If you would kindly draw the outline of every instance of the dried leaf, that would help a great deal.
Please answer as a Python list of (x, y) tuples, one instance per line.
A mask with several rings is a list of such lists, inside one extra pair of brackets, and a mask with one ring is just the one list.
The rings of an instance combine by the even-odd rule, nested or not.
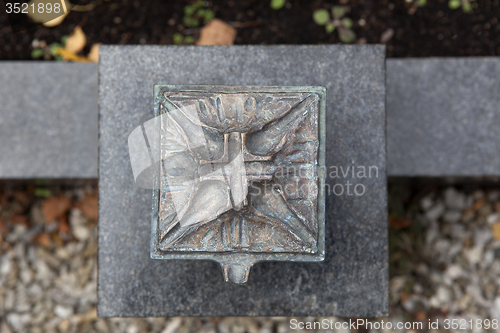
[(70, 228), (67, 217), (68, 216), (64, 215), (59, 219), (58, 227), (58, 231), (61, 233), (68, 233), (70, 232)]
[(58, 197), (52, 197), (43, 201), (42, 206), (42, 213), (44, 217), (46, 222), (51, 222), (57, 219), (63, 215), (68, 211), (71, 206), (71, 199), (65, 196)]
[(206, 26), (202, 28), (200, 33), (200, 37), (196, 43), (196, 45), (233, 45), (236, 35), (236, 31), (233, 27), (222, 21), (218, 19), (212, 19)]
[(500, 240), (500, 222), (494, 223), (491, 227), (494, 239), (499, 240)]
[(98, 197), (96, 193), (92, 194), (88, 194), (80, 201), (76, 204), (76, 207), (81, 211), (84, 216), (90, 220), (95, 221), (97, 221), (98, 217)]
[(64, 60), (78, 62), (89, 62), (89, 60), (85, 57), (77, 55), (62, 48), (58, 48), (56, 51), (56, 53), (63, 57)]
[(487, 203), (485, 199), (481, 199), (477, 201), (473, 204), (472, 209), (474, 211), (476, 211), (483, 207), (486, 203)]
[(393, 216), (389, 216), (389, 226), (393, 227), (397, 229), (401, 229), (409, 227), (412, 223), (412, 221), (410, 220), (392, 217)]
[(387, 28), (382, 34), (380, 40), (380, 42), (384, 44), (388, 42), (394, 35), (394, 29), (390, 28)]
[(50, 235), (47, 233), (40, 233), (42, 234), (38, 234), (34, 239), (35, 242), (40, 245), (44, 247), (47, 247), (51, 245), (52, 243), (52, 241)]
[(27, 225), (28, 221), (28, 220), (27, 216), (18, 214), (17, 215), (13, 215), (10, 219), (11, 223), (18, 224), (23, 224)]
[[(33, 0), (28, 3), (29, 9), (26, 14), (36, 23), (41, 23), (47, 27), (53, 27), (58, 25), (62, 23), (64, 19), (68, 14), (71, 8), (64, 8), (67, 6), (67, 2), (64, 2), (64, 6), (61, 6), (62, 4), (60, 0)], [(43, 6), (43, 10), (39, 11), (39, 5)], [(50, 4), (50, 11), (47, 9)], [(32, 8), (35, 8), (35, 11), (31, 11)]]
[(69, 13), (69, 10), (68, 12), (52, 20), (48, 21), (42, 24), (45, 26), (48, 27), (54, 27), (62, 23), (66, 17)]
[(99, 62), (99, 47), (101, 44), (99, 43), (95, 43), (97, 44), (93, 44), (89, 53), (87, 57), (89, 61), (94, 62)]
[(86, 43), (86, 38), (85, 34), (81, 28), (80, 26), (76, 26), (72, 33), (71, 34), (68, 38), (65, 45), (64, 49), (69, 52), (75, 54), (81, 51), (85, 47)]

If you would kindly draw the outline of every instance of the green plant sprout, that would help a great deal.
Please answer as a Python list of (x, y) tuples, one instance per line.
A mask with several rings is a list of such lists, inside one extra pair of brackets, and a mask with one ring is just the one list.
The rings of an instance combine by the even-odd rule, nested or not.
[(472, 11), (472, 3), (476, 1), (477, 0), (449, 0), (448, 5), (450, 9), (457, 9), (461, 6), (464, 13), (468, 13)]
[(207, 22), (211, 20), (216, 16), (213, 10), (208, 8), (205, 8), (205, 4), (203, 0), (197, 0), (194, 4), (185, 6), (184, 11), (183, 23), (186, 27), (190, 28), (199, 26), (201, 22)]
[(172, 36), (173, 43), (177, 45), (186, 45), (184, 44), (190, 45), (194, 44), (195, 41), (193, 37), (191, 36), (185, 36), (182, 34), (178, 32)]
[(270, 5), (271, 8), (275, 10), (278, 10), (284, 7), (286, 3), (286, 0), (271, 0)]
[(68, 35), (63, 35), (59, 43), (55, 42), (48, 45), (43, 45), (39, 47), (34, 48), (31, 53), (31, 57), (34, 59), (38, 59), (43, 57), (45, 60), (49, 60), (53, 57), (56, 61), (62, 61), (63, 57), (58, 53), (58, 49), (65, 47), (66, 42), (68, 38)]
[(353, 23), (351, 19), (345, 16), (347, 9), (345, 6), (333, 6), (331, 12), (331, 17), (329, 11), (321, 9), (314, 11), (313, 16), (315, 23), (321, 26), (325, 26), (326, 33), (331, 33), (337, 29), (340, 40), (344, 43), (351, 43), (355, 41), (356, 35), (353, 30), (351, 30)]

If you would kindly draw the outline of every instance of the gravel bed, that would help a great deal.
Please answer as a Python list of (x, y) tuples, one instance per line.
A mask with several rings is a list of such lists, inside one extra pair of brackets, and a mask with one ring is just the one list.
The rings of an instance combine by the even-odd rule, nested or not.
[[(0, 332), (164, 332), (238, 332), (261, 333), (284, 332), (342, 332), (351, 330), (291, 329), (290, 318), (259, 317), (165, 318), (98, 318), (96, 313), (97, 249), (97, 203), (94, 183), (51, 189), (48, 199), (34, 196), (41, 191), (35, 184), (8, 186), (4, 184), (0, 194)], [(477, 191), (469, 193), (450, 187), (426, 194), (412, 208), (390, 221), (391, 263), (391, 316), (387, 318), (371, 319), (371, 323), (382, 322), (423, 322), (425, 329), (429, 320), (439, 320), (441, 325), (437, 331), (445, 332), (444, 319), (482, 320), (500, 318), (500, 191)], [(342, 323), (349, 318), (294, 318), (299, 322), (307, 323), (320, 322), (324, 319)], [(357, 331), (386, 332), (415, 332), (415, 330), (361, 329)], [(500, 331), (483, 327), (455, 331), (464, 332)]]

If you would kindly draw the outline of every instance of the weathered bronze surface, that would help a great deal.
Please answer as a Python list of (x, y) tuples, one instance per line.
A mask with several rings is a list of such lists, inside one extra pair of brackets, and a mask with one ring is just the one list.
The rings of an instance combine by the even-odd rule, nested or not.
[(154, 160), (161, 160), (155, 180), (157, 190), (153, 190), (153, 204), (151, 257), (155, 259), (211, 259), (221, 263), (226, 282), (239, 284), (247, 282), (250, 267), (256, 262), (263, 260), (319, 261), (324, 259), (324, 128), (325, 88), (317, 87), (186, 86), (155, 85), (155, 139), (150, 144), (156, 154)]

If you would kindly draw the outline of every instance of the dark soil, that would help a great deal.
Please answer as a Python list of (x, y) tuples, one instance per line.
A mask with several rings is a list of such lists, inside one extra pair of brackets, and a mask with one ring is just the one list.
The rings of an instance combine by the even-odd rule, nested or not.
[[(216, 17), (239, 28), (235, 44), (306, 44), (339, 43), (337, 32), (328, 35), (324, 29), (313, 22), (312, 14), (315, 9), (328, 8), (337, 4), (343, 4), (349, 7), (348, 15), (354, 22), (353, 30), (357, 33), (357, 43), (380, 43), (384, 35), (388, 57), (470, 56), (489, 56), (500, 55), (500, 0), (479, 0), (473, 2), (474, 10), (464, 14), (461, 9), (452, 10), (447, 7), (448, 0), (429, 0), (426, 6), (417, 8), (410, 0), (340, 0), (336, 1), (316, 0), (289, 0), (283, 9), (274, 10), (269, 7), (270, 0), (246, 0), (232, 1), (215, 0), (205, 2), (215, 11)], [(71, 12), (61, 25), (50, 29), (42, 26), (12, 34), (7, 16), (4, 12), (0, 12), (0, 59), (31, 59), (32, 41), (36, 39), (47, 43), (58, 42), (62, 36), (70, 34), (76, 25), (81, 25), (87, 37), (86, 53), (93, 43), (118, 44), (172, 44), (172, 34), (182, 31), (185, 35), (191, 34), (196, 38), (199, 28), (185, 30), (182, 25), (183, 7), (193, 1), (142, 0), (124, 0), (116, 1), (97, 0), (95, 8), (87, 12)], [(79, 4), (91, 3), (83, 0)]]

